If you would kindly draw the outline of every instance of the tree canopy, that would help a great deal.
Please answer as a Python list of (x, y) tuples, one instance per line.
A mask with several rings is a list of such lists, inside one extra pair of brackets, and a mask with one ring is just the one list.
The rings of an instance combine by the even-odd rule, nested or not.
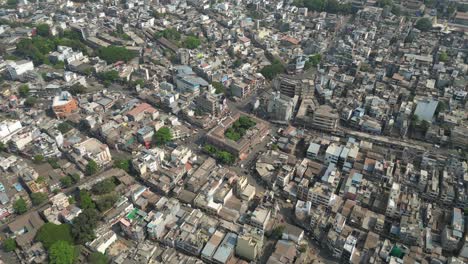
[(34, 192), (36, 193), (31, 193), (30, 197), (31, 197), (32, 204), (36, 206), (37, 205), (39, 205), (48, 200), (48, 195), (46, 193), (40, 192)]
[(172, 28), (169, 28), (165, 29), (156, 33), (154, 37), (159, 38), (163, 37), (169, 40), (175, 41), (179, 41), (181, 39), (181, 35), (176, 29)]
[(108, 63), (114, 63), (118, 61), (123, 61), (127, 62), (135, 57), (136, 55), (134, 52), (130, 51), (123, 47), (115, 46), (110, 45), (112, 46), (104, 47), (103, 47), (98, 50), (98, 56), (102, 59), (106, 61)]
[(45, 24), (40, 24), (36, 26), (36, 31), (37, 35), (44, 37), (49, 37), (50, 35), (50, 29), (49, 25)]
[(28, 85), (26, 84), (24, 84), (20, 86), (19, 85), (18, 92), (21, 98), (27, 98), (29, 94), (29, 90), (30, 90)]
[(99, 165), (93, 160), (89, 160), (87, 165), (86, 166), (86, 174), (88, 175), (92, 175), (96, 173), (99, 169)]
[(80, 190), (78, 197), (79, 205), (80, 208), (85, 209), (93, 209), (95, 208), (95, 204), (91, 197), (91, 196), (89, 192), (85, 190)]
[(201, 44), (201, 40), (198, 38), (194, 36), (189, 36), (184, 39), (183, 44), (184, 47), (190, 49), (194, 49), (198, 48)]
[(99, 252), (93, 252), (88, 256), (88, 260), (90, 264), (107, 264), (109, 261), (108, 257), (105, 255)]
[(422, 31), (429, 31), (432, 27), (432, 21), (428, 18), (421, 18), (416, 22), (415, 27), (418, 29)]
[(36, 240), (42, 242), (44, 247), (48, 249), (55, 243), (59, 241), (63, 241), (73, 243), (73, 238), (71, 234), (71, 226), (67, 224), (62, 224), (58, 225), (49, 222), (43, 225), (39, 230), (36, 235)]
[(100, 195), (107, 194), (115, 190), (116, 184), (115, 184), (113, 179), (111, 178), (99, 182), (92, 186), (91, 191), (93, 194)]
[(97, 226), (99, 218), (98, 212), (94, 209), (84, 209), (82, 213), (80, 214), (74, 219), (71, 231), (76, 243), (79, 244), (84, 244), (87, 242), (94, 240), (95, 236), (94, 230)]
[(15, 201), (13, 205), (14, 211), (18, 214), (22, 214), (26, 213), (28, 209), (27, 210), (27, 205), (25, 200), (21, 197)]
[(312, 11), (321, 12), (325, 11), (325, 12), (337, 14), (338, 13), (346, 14), (350, 14), (352, 11), (351, 4), (349, 3), (340, 3), (339, 1), (335, 0), (294, 0), (293, 5), (300, 7), (306, 7), (310, 10)]
[(3, 248), (6, 252), (10, 252), (15, 250), (17, 247), (17, 245), (15, 239), (11, 238), (6, 239), (3, 243)]
[(281, 62), (282, 61), (276, 60), (270, 65), (268, 65), (263, 67), (260, 72), (265, 78), (271, 80), (279, 74), (284, 72), (285, 68)]
[(74, 246), (69, 243), (70, 242), (62, 241), (57, 241), (50, 247), (49, 252), (49, 263), (52, 264), (73, 264), (75, 259), (75, 251)]
[(162, 127), (155, 133), (154, 137), (156, 144), (161, 145), (171, 141), (173, 137), (170, 128), (166, 127)]

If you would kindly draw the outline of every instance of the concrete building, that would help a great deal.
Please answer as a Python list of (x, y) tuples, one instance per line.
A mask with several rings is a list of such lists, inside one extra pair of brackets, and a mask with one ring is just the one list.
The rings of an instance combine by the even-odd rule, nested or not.
[(335, 131), (337, 127), (339, 118), (339, 116), (334, 109), (327, 105), (321, 105), (314, 111), (311, 126), (316, 129), (320, 130), (329, 131)]
[(270, 209), (258, 207), (253, 213), (250, 220), (250, 224), (254, 227), (255, 227), (264, 231), (270, 219), (271, 215), (271, 211)]
[(309, 94), (313, 90), (314, 84), (312, 79), (307, 78), (302, 75), (297, 75), (293, 76), (289, 75), (281, 75), (273, 81), (273, 86), (276, 91), (280, 91), (281, 94), (292, 98), (296, 95), (299, 97)]
[(237, 237), (237, 242), (235, 250), (236, 255), (246, 260), (250, 261), (254, 261), (261, 255), (263, 247), (264, 239), (264, 233), (262, 230), (255, 228), (244, 228), (243, 232)]
[(11, 79), (15, 80), (19, 78), (24, 74), (29, 71), (33, 71), (34, 70), (34, 66), (32, 61), (22, 60), (18, 61), (9, 61), (7, 65), (7, 70), (11, 78)]
[(52, 104), (52, 108), (57, 118), (63, 118), (74, 112), (78, 109), (78, 103), (69, 92), (65, 91), (63, 91), (58, 95), (54, 97)]
[(272, 121), (277, 122), (286, 123), (292, 119), (293, 117), (294, 110), (299, 98), (296, 94), (292, 98), (285, 95), (283, 95), (279, 92), (273, 92), (267, 100), (266, 110), (269, 116)]
[(100, 165), (106, 164), (112, 160), (111, 154), (109, 149), (107, 145), (102, 143), (98, 140), (94, 138), (90, 138), (75, 145), (74, 148), (74, 152), (78, 154), (79, 156), (89, 160), (93, 160)]

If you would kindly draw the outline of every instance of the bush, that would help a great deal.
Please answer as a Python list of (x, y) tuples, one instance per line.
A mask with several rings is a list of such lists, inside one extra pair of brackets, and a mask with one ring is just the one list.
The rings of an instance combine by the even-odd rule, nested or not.
[(59, 166), (58, 161), (56, 158), (48, 158), (47, 161), (51, 166), (53, 169), (57, 169), (60, 168), (60, 164)]
[(63, 134), (65, 134), (71, 130), (72, 130), (73, 127), (68, 123), (67, 122), (64, 122), (60, 123), (57, 127), (57, 129)]
[(37, 102), (37, 98), (33, 97), (29, 97), (25, 100), (24, 104), (25, 106), (30, 108), (34, 106)]
[(114, 167), (121, 169), (127, 172), (128, 173), (130, 172), (131, 162), (131, 160), (127, 160), (129, 159), (125, 160), (116, 160), (114, 163)]
[(24, 84), (26, 85), (22, 85), (18, 88), (18, 92), (20, 96), (20, 97), (27, 98), (29, 94), (29, 90), (30, 90), (28, 85)]
[(73, 238), (71, 234), (71, 226), (67, 224), (63, 224), (57, 225), (53, 223), (46, 223), (39, 229), (36, 235), (36, 240), (42, 242), (45, 248), (48, 249), (55, 243), (59, 241), (63, 241), (73, 243)]
[(35, 155), (33, 159), (34, 163), (38, 164), (43, 163), (45, 158), (44, 157), (43, 155)]

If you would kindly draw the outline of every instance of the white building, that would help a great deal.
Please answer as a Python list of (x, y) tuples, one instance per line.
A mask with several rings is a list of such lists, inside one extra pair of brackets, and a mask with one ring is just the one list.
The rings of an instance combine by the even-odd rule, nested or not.
[(22, 128), (21, 122), (17, 120), (3, 120), (5, 121), (0, 122), (0, 142), (5, 143), (11, 138), (11, 136)]
[(34, 66), (32, 61), (22, 60), (18, 61), (9, 61), (7, 64), (7, 69), (9, 73), (11, 78), (14, 80), (18, 79), (19, 77), (29, 71), (33, 71), (34, 70)]

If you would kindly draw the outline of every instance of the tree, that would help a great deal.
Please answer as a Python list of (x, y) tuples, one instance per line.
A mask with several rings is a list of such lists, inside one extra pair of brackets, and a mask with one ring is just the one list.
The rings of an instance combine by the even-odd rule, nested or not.
[(100, 195), (107, 194), (114, 191), (116, 186), (112, 178), (111, 179), (107, 179), (99, 182), (92, 186), (91, 191), (93, 194)]
[(377, 3), (377, 4), (379, 7), (392, 6), (393, 4), (393, 0), (378, 0)]
[(88, 175), (92, 175), (96, 173), (99, 169), (99, 165), (93, 160), (89, 160), (87, 165), (86, 166), (86, 174)]
[(94, 209), (86, 209), (74, 219), (72, 227), (72, 235), (74, 238), (76, 243), (80, 244), (84, 244), (87, 242), (94, 240), (95, 236), (94, 230), (97, 226), (99, 218), (98, 212)]
[(53, 169), (57, 169), (60, 168), (60, 164), (59, 166), (57, 158), (49, 158), (48, 157), (47, 162), (50, 164)]
[(0, 152), (3, 151), (7, 150), (6, 149), (6, 147), (4, 143), (2, 142), (0, 142)]
[(45, 158), (44, 157), (43, 155), (37, 154), (39, 155), (35, 155), (33, 159), (34, 163), (38, 164), (43, 163)]
[(79, 174), (78, 173), (74, 173), (70, 175), (71, 180), (72, 178), (73, 183), (77, 183), (79, 182), (81, 178)]
[(119, 198), (117, 195), (113, 194), (108, 194), (110, 195), (105, 195), (98, 200), (96, 202), (97, 209), (101, 212), (104, 212), (111, 208), (118, 200)]
[(79, 203), (79, 207), (83, 209), (94, 209), (96, 206), (94, 202), (91, 197), (90, 193), (88, 191), (84, 190), (80, 190), (78, 199)]
[(98, 76), (101, 80), (110, 82), (114, 82), (120, 79), (119, 74), (116, 70), (111, 70), (109, 71), (103, 72), (98, 74)]
[(223, 84), (219, 82), (212, 82), (212, 85), (215, 89), (215, 93), (218, 94), (224, 94), (225, 92), (225, 88)]
[(50, 35), (50, 29), (49, 25), (45, 24), (40, 24), (36, 26), (36, 31), (37, 35), (44, 37), (49, 37)]
[(218, 151), (216, 155), (216, 157), (221, 163), (226, 164), (233, 164), (235, 160), (234, 156), (230, 153), (226, 151)]
[(69, 123), (65, 122), (60, 123), (57, 127), (57, 128), (62, 134), (66, 134), (68, 132), (72, 129), (72, 127)]
[(200, 39), (194, 36), (189, 36), (184, 40), (183, 45), (184, 47), (190, 49), (194, 49), (198, 48), (201, 44), (201, 43)]
[(61, 184), (64, 188), (68, 188), (73, 185), (73, 181), (72, 181), (71, 177), (67, 176), (63, 176), (65, 177), (60, 178), (60, 182)]
[(282, 226), (278, 226), (272, 230), (271, 237), (274, 239), (280, 239), (282, 237), (285, 227), (285, 226), (280, 225)]
[(81, 83), (75, 83), (77, 84), (72, 85), (69, 90), (69, 91), (72, 95), (76, 95), (81, 94), (86, 92), (86, 87), (80, 84)]
[(105, 264), (109, 263), (108, 257), (105, 255), (99, 252), (94, 252), (88, 256), (88, 260), (90, 264)]
[(27, 210), (27, 205), (25, 200), (21, 197), (15, 201), (13, 207), (15, 212), (20, 215), (26, 213), (28, 209)]
[(438, 114), (445, 111), (446, 109), (447, 111), (447, 104), (443, 101), (439, 101), (437, 106), (436, 109), (435, 113)]
[(420, 124), (420, 127), (423, 132), (426, 133), (430, 127), (430, 123), (428, 121), (424, 120), (422, 120)]
[(443, 53), (442, 51), (439, 55), (439, 60), (442, 62), (447, 62), (448, 60), (448, 55), (447, 53), (443, 51)]
[(35, 192), (37, 193), (33, 193), (30, 195), (32, 203), (35, 206), (39, 205), (46, 201), (47, 201), (48, 197), (49, 196), (45, 193), (41, 192)]
[(69, 243), (73, 243), (73, 238), (71, 232), (71, 226), (68, 224), (61, 224), (57, 225), (49, 222), (43, 225), (38, 231), (36, 235), (36, 240), (42, 242), (43, 246), (48, 249), (55, 243), (59, 241), (64, 241)]
[(28, 85), (24, 84), (24, 85), (19, 86), (18, 90), (19, 96), (23, 98), (27, 98), (29, 94), (29, 90), (30, 90)]
[(136, 55), (134, 52), (130, 51), (123, 47), (115, 46), (109, 46), (107, 47), (103, 47), (98, 50), (98, 56), (102, 59), (106, 61), (108, 63), (112, 64), (119, 61), (123, 61), (127, 62), (135, 57)]
[(18, 0), (7, 0), (7, 2), (6, 2), (8, 6), (12, 7), (16, 7), (18, 4)]
[(57, 241), (50, 247), (49, 252), (49, 263), (52, 264), (73, 264), (75, 259), (75, 250), (73, 246), (68, 242), (64, 241)]
[(279, 60), (275, 60), (272, 65), (268, 65), (262, 68), (260, 72), (264, 77), (270, 80), (274, 79), (275, 76), (279, 74), (284, 72), (285, 69), (281, 62)]
[(6, 239), (3, 243), (3, 248), (6, 252), (10, 252), (15, 250), (17, 247), (17, 245), (15, 239), (11, 238)]
[(159, 38), (163, 37), (169, 40), (175, 41), (179, 41), (181, 39), (181, 35), (176, 29), (172, 28), (168, 28), (156, 33), (154, 37)]
[(312, 67), (315, 67), (321, 62), (322, 58), (321, 54), (315, 54), (310, 56), (309, 57), (307, 61), (306, 61), (304, 66), (306, 70)]
[(428, 18), (422, 18), (418, 20), (415, 25), (416, 28), (422, 31), (429, 31), (432, 27), (432, 21)]
[(173, 137), (170, 128), (166, 127), (162, 127), (155, 133), (154, 137), (156, 144), (161, 145), (166, 144), (166, 143), (171, 141)]
[(114, 167), (121, 169), (127, 172), (127, 173), (130, 172), (131, 161), (127, 159), (123, 159), (125, 160), (116, 160), (114, 163)]
[(29, 97), (25, 100), (24, 104), (25, 106), (30, 108), (34, 106), (37, 102), (37, 98), (33, 97)]

